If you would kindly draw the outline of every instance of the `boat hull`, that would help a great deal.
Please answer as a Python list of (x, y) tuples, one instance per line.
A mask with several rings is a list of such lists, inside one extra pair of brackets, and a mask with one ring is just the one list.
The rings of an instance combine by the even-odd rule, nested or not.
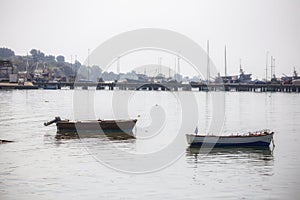
[(135, 120), (104, 120), (84, 121), (72, 121), (64, 120), (56, 122), (57, 130), (61, 132), (64, 131), (71, 131), (78, 132), (82, 131), (101, 132), (131, 132), (137, 121), (137, 120), (133, 119)]
[(273, 137), (273, 133), (268, 134), (259, 135), (247, 136), (200, 136), (192, 134), (188, 134), (186, 135), (188, 144), (191, 146), (200, 146), (219, 147), (253, 147), (257, 146), (261, 147), (265, 147), (269, 146), (271, 142)]

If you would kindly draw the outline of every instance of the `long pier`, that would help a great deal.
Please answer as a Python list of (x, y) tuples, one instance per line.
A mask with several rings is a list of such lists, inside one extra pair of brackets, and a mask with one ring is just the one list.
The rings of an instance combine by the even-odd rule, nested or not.
[(194, 88), (198, 88), (199, 91), (233, 91), (240, 92), (238, 91), (258, 92), (300, 92), (300, 85), (284, 84), (253, 84), (239, 83), (219, 84), (215, 83), (211, 83), (209, 84), (192, 84), (193, 89)]
[(117, 89), (120, 90), (153, 90), (172, 91), (176, 91), (180, 90), (187, 91), (195, 90), (202, 91), (234, 91), (238, 92), (242, 91), (255, 92), (300, 92), (300, 85), (284, 84), (286, 85), (280, 84), (256, 84), (234, 83), (225, 84), (215, 83), (211, 83), (207, 84), (203, 83), (199, 84), (177, 83), (119, 83), (111, 82), (113, 83), (99, 82), (75, 82), (77, 83), (71, 82), (61, 82), (59, 83), (37, 83), (38, 87), (43, 87), (45, 84), (50, 85), (57, 85), (58, 88), (65, 87), (70, 87), (70, 89), (74, 89), (74, 87), (79, 87), (83, 88), (92, 87), (96, 87), (97, 89), (104, 90), (104, 89), (113, 90)]
[(295, 92), (300, 93), (300, 85), (284, 84), (256, 84), (234, 83), (225, 84), (217, 83), (211, 83), (207, 84), (203, 83), (191, 83), (193, 84), (185, 83), (134, 83), (98, 82), (38, 82), (31, 86), (25, 86), (14, 84), (4, 84), (0, 83), (0, 89), (37, 89), (41, 88), (56, 89), (60, 89), (63, 87), (68, 87), (71, 89), (79, 88), (84, 89), (88, 89), (88, 87), (94, 87), (98, 90), (141, 90), (152, 91), (150, 90), (159, 91), (196, 91), (234, 91), (239, 92), (243, 91), (252, 92)]

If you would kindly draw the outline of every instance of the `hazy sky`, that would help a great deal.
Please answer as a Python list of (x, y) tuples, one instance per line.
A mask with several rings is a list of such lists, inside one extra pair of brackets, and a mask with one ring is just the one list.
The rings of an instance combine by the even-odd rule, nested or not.
[(161, 28), (175, 31), (187, 36), (205, 48), (207, 40), (210, 40), (210, 47), (211, 57), (222, 75), (224, 71), (224, 44), (228, 46), (228, 73), (238, 73), (240, 57), (245, 70), (254, 74), (253, 78), (265, 76), (266, 51), (276, 58), (276, 70), (278, 77), (283, 73), (291, 74), (294, 66), (300, 71), (300, 0), (294, 0), (163, 0), (122, 0), (92, 1), (86, 0), (82, 1), (40, 0), (0, 0), (1, 11), (0, 16), (1, 29), (0, 34), (0, 46), (13, 49), (15, 53), (24, 55), (33, 48), (41, 49), (44, 53), (56, 55), (63, 54), (68, 61), (72, 55), (77, 55), (81, 63), (86, 59), (88, 47), (92, 50), (106, 40), (113, 36), (126, 31), (142, 28)]

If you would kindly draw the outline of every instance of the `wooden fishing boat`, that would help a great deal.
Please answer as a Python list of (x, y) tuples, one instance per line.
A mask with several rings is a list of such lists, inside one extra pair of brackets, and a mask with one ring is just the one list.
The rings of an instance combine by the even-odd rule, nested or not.
[[(226, 136), (204, 135), (198, 135), (197, 133), (191, 134), (186, 134), (187, 141), (190, 146), (201, 146), (206, 147), (204, 146), (213, 147), (246, 147), (265, 146), (269, 146), (271, 142), (273, 139), (274, 132), (270, 132), (269, 130), (262, 130), (264, 131), (259, 131), (254, 133), (250, 133), (242, 135), (230, 135)], [(273, 144), (274, 146), (274, 141)]]
[(55, 119), (51, 121), (44, 123), (45, 126), (52, 125), (50, 124), (56, 123), (57, 129), (60, 132), (64, 132), (62, 131), (69, 132), (87, 132), (85, 131), (92, 132), (131, 132), (137, 121), (137, 119), (121, 120), (93, 120), (79, 121), (61, 120), (60, 117), (55, 117)]

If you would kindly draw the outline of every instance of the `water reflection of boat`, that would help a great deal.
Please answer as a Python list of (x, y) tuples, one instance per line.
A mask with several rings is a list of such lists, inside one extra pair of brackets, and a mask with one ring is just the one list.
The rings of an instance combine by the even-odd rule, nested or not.
[(224, 147), (206, 148), (188, 147), (186, 151), (187, 156), (204, 155), (224, 155), (237, 154), (235, 155), (242, 154), (259, 154), (267, 156), (271, 156), (272, 152), (269, 147), (244, 147), (238, 148), (228, 147)]
[[(230, 160), (233, 162), (240, 162), (247, 161), (247, 163), (252, 163), (252, 162), (256, 165), (268, 165), (269, 162), (273, 160), (273, 154), (270, 148), (268, 147), (254, 147), (234, 148), (230, 147), (222, 148), (217, 147), (213, 148), (201, 148), (189, 147), (186, 151), (186, 155), (188, 159), (188, 163), (195, 163), (193, 164), (200, 163), (223, 162)], [(258, 162), (258, 161), (262, 161), (263, 162)]]
[(120, 140), (135, 139), (134, 134), (132, 131), (128, 132), (114, 131), (80, 131), (80, 133), (72, 131), (57, 131), (57, 132), (55, 136), (56, 139), (69, 139), (96, 138), (106, 138), (110, 140)]
[(210, 175), (215, 176), (215, 171), (221, 171), (225, 174), (231, 174), (236, 175), (235, 171), (246, 172), (250, 174), (258, 174), (264, 176), (273, 176), (273, 167), (274, 163), (273, 152), (269, 147), (254, 147), (234, 148), (230, 147), (214, 148), (200, 148), (190, 147), (186, 149), (186, 161), (190, 166), (192, 168), (197, 169), (195, 172), (194, 178), (197, 182), (201, 182), (203, 179), (204, 171), (206, 176)]

